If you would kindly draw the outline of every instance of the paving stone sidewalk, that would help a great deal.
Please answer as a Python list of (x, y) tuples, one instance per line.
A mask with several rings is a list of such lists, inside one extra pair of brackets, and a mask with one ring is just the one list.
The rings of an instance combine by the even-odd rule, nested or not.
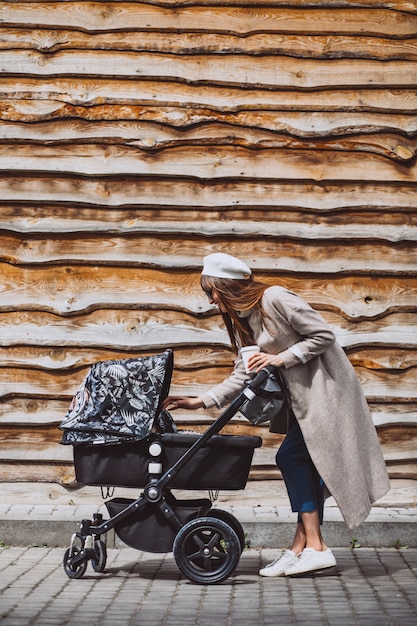
[(275, 626), (279, 624), (295, 626), (415, 626), (417, 622), (417, 549), (369, 548), (339, 548), (334, 550), (337, 560), (337, 567), (319, 573), (290, 578), (261, 578), (257, 569), (277, 556), (277, 551), (270, 549), (251, 549), (244, 551), (234, 575), (221, 584), (207, 586), (197, 585), (182, 577), (171, 554), (155, 555), (127, 548), (109, 550), (106, 570), (101, 574), (95, 573), (90, 567), (84, 577), (78, 580), (69, 580), (62, 569), (63, 548), (50, 548), (9, 547), (0, 549), (0, 626), (84, 626), (118, 626), (212, 626), (216, 624), (227, 626), (244, 625)]

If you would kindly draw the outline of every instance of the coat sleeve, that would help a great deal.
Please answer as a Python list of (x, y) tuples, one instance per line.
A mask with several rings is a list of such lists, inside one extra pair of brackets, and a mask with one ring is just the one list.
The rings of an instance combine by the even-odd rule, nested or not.
[(211, 389), (206, 393), (201, 396), (201, 398), (206, 408), (210, 408), (216, 406), (220, 408), (231, 402), (243, 389), (248, 376), (245, 371), (241, 357), (239, 356), (235, 359), (234, 369), (231, 375), (221, 383)]
[(274, 289), (270, 289), (268, 295), (269, 303), (268, 312), (275, 310), (276, 315), (293, 331), (294, 342), (285, 349), (279, 353), (286, 369), (296, 365), (303, 364), (326, 351), (335, 341), (335, 335), (323, 317), (298, 295), (280, 287), (280, 293), (277, 297)]

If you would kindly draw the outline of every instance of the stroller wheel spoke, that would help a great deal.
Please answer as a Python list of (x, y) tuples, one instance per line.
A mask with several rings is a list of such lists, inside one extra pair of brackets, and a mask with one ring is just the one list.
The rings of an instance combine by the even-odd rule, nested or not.
[(237, 535), (239, 539), (241, 546), (242, 553), (246, 544), (246, 540), (244, 530), (238, 519), (230, 513), (221, 509), (214, 508), (210, 510), (210, 517), (214, 517), (223, 521), (233, 528)]

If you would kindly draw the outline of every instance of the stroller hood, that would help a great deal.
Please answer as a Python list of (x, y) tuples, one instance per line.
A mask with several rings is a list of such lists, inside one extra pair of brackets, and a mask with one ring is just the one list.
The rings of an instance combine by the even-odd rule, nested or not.
[(168, 394), (173, 368), (173, 351), (167, 349), (164, 353), (146, 357), (104, 361), (98, 362), (92, 366), (75, 394), (68, 411), (59, 428), (64, 431), (61, 443), (74, 445), (86, 443), (116, 443), (127, 440), (136, 441), (146, 438), (149, 434), (160, 411), (163, 400)]

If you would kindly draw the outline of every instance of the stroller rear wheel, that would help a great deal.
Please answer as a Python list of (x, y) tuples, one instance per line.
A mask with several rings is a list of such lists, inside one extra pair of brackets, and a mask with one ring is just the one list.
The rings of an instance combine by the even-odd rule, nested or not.
[(232, 526), (222, 520), (207, 516), (192, 520), (183, 526), (178, 533), (174, 541), (173, 550), (175, 561), (180, 571), (193, 582), (204, 584), (210, 584), (219, 583), (228, 578), (235, 569), (240, 559), (241, 551), (241, 544), (238, 536)]
[(94, 542), (94, 555), (91, 559), (91, 564), (94, 571), (100, 573), (104, 571), (106, 565), (107, 559), (107, 552), (105, 543), (101, 540), (96, 539)]

